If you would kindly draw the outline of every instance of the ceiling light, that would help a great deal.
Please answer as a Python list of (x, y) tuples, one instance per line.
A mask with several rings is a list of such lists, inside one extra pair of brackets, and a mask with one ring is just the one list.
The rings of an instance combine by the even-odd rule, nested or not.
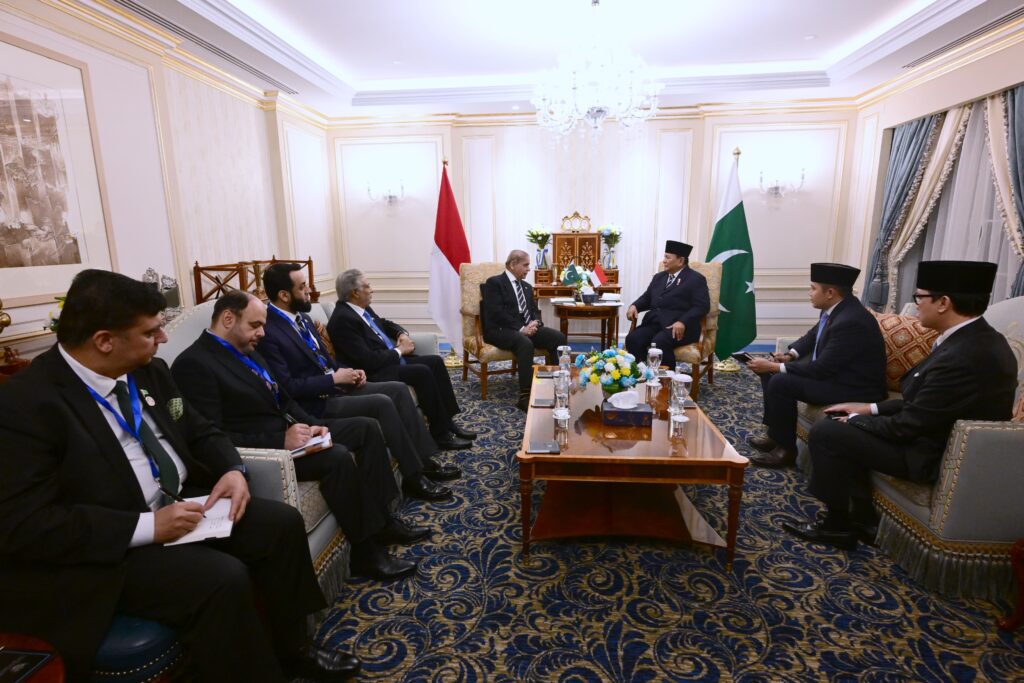
[(811, 41), (816, 39), (818, 37), (814, 34), (809, 34), (802, 37), (806, 41)]
[(519, 111), (520, 109), (520, 105), (516, 104), (515, 104), (511, 107), (513, 111)]
[(560, 57), (558, 68), (545, 74), (536, 87), (531, 102), (536, 109), (538, 124), (561, 135), (567, 134), (582, 121), (598, 132), (607, 118), (614, 118), (627, 127), (648, 119), (656, 113), (657, 95), (663, 86), (650, 80), (647, 67), (643, 60), (618, 42), (608, 29), (598, 23), (597, 10), (600, 0), (591, 0), (591, 29), (582, 31), (583, 37), (578, 46)]

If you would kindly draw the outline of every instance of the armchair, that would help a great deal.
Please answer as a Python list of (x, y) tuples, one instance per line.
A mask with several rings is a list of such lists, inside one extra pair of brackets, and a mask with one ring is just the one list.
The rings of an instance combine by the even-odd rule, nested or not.
[[(709, 313), (702, 318), (701, 338), (696, 342), (674, 348), (674, 357), (676, 362), (685, 362), (691, 364), (693, 381), (691, 395), (696, 400), (699, 396), (701, 377), (706, 374), (710, 385), (714, 383), (714, 353), (717, 337), (722, 269), (722, 263), (701, 263), (693, 262), (688, 265), (707, 279), (710, 301)], [(631, 321), (629, 333), (635, 329), (637, 321)]]
[[(501, 263), (488, 262), (475, 264), (463, 263), (460, 267), (461, 301), (460, 312), (462, 316), (463, 338), (463, 367), (462, 380), (466, 381), (470, 371), (479, 376), (481, 384), (481, 398), (486, 400), (489, 376), (505, 374), (514, 374), (516, 370), (515, 358), (511, 352), (500, 349), (484, 342), (482, 336), (481, 309), (481, 290), (486, 278), (503, 273), (505, 266)], [(512, 361), (511, 369), (491, 370), (488, 364), (501, 361)]]

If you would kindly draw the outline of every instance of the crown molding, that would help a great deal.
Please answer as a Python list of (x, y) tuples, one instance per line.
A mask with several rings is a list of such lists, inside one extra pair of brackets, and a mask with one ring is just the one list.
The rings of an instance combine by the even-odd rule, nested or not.
[(834, 81), (841, 81), (857, 73), (892, 54), (912, 42), (925, 36), (953, 20), (983, 4), (986, 0), (938, 0), (837, 61), (827, 69), (828, 76)]
[(688, 94), (721, 91), (787, 89), (828, 87), (832, 83), (826, 71), (812, 70), (810, 71), (782, 72), (773, 72), (756, 74), (690, 76), (669, 77), (659, 80), (664, 84), (663, 95)]
[(300, 52), (234, 6), (226, 0), (177, 0), (180, 4), (249, 45), (280, 65), (325, 91), (340, 95), (351, 92), (352, 88), (347, 82)]

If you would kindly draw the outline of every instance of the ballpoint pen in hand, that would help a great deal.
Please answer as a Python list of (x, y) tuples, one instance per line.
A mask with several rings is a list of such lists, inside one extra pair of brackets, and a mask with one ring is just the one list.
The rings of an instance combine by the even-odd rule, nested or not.
[[(187, 500), (179, 495), (172, 493), (164, 487), (160, 485), (159, 489), (160, 491), (174, 500), (178, 502), (188, 502)], [(206, 517), (205, 513), (201, 513), (204, 520)]]

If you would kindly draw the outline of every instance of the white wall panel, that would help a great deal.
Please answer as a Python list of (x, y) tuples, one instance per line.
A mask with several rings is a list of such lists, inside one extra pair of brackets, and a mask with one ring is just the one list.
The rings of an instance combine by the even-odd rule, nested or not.
[(329, 183), (326, 136), (286, 122), (284, 126), (285, 157), (286, 167), (285, 180), (290, 215), (289, 220), (294, 231), (295, 257), (300, 258), (313, 257), (317, 280), (336, 276), (333, 226), (330, 211)]
[(496, 148), (494, 135), (463, 138), (463, 188), (465, 214), (463, 222), (473, 261), (502, 261), (505, 255), (496, 253), (495, 244), (495, 176), (494, 171)]

